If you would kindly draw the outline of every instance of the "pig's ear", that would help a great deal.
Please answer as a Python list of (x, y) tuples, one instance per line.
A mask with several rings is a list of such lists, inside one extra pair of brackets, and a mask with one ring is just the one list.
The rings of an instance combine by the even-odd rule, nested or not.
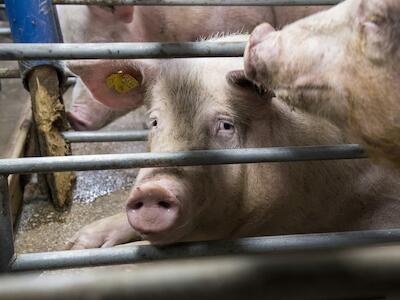
[(134, 109), (142, 105), (147, 87), (151, 79), (157, 74), (156, 66), (142, 61), (122, 60), (89, 60), (85, 61), (71, 61), (67, 63), (68, 68), (79, 76), (90, 91), (96, 100), (114, 109)]
[(133, 19), (134, 6), (129, 6), (124, 5), (120, 6), (89, 6), (90, 11), (94, 14), (102, 18), (105, 18), (112, 19), (126, 23), (130, 23), (134, 20)]
[(234, 88), (234, 89), (242, 92), (251, 93), (260, 97), (268, 99), (273, 99), (271, 98), (275, 96), (274, 95), (273, 91), (267, 88), (258, 86), (258, 85), (246, 78), (244, 70), (233, 70), (235, 71), (231, 71), (226, 75), (226, 79), (229, 85)]
[(394, 9), (390, 9), (390, 4), (391, 0), (372, 0), (370, 1), (360, 1), (360, 2), (357, 12), (357, 19), (358, 31), (360, 34), (361, 48), (365, 56), (370, 60), (378, 62), (387, 60), (387, 56), (391, 53), (393, 47), (398, 47), (398, 42), (396, 46), (395, 30), (397, 30), (394, 22), (397, 17), (397, 23), (399, 20), (399, 16), (390, 16), (393, 14), (392, 10), (397, 11)]

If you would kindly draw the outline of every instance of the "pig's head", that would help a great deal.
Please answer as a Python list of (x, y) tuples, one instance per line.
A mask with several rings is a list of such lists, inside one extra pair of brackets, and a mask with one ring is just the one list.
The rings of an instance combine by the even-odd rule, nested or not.
[[(136, 90), (135, 99), (141, 98), (148, 109), (148, 121), (150, 129), (149, 148), (151, 152), (189, 151), (201, 149), (234, 148), (246, 147), (249, 137), (246, 131), (250, 119), (255, 118), (254, 106), (265, 107), (269, 95), (261, 93), (255, 86), (245, 79), (243, 72), (233, 72), (233, 70), (242, 68), (242, 59), (185, 59), (170, 61), (147, 68), (140, 62), (125, 64), (123, 71), (142, 79), (145, 88)], [(229, 236), (233, 230), (241, 225), (240, 214), (243, 203), (242, 195), (246, 181), (244, 174), (245, 165), (231, 165), (229, 166), (208, 166), (155, 168), (141, 169), (127, 203), (128, 220), (133, 228), (144, 238), (155, 244), (163, 244), (190, 239), (210, 239)], [(132, 95), (118, 94), (111, 91), (106, 85), (92, 82), (97, 90), (93, 92), (102, 101), (115, 108), (123, 108), (132, 105)], [(120, 62), (114, 63), (115, 69), (110, 68), (110, 75), (119, 72), (122, 66)], [(91, 88), (90, 80), (85, 82)]]
[[(236, 148), (245, 147), (251, 136), (247, 132), (249, 121), (252, 117), (254, 105), (264, 106), (269, 95), (261, 93), (257, 88), (244, 78), (243, 72), (232, 71), (233, 68), (242, 68), (241, 59), (191, 59), (164, 63), (145, 100), (149, 115), (149, 125), (151, 132), (149, 138), (150, 151), (158, 152), (187, 151), (203, 149)], [(154, 243), (170, 243), (178, 240), (226, 237), (230, 235), (235, 228), (240, 226), (240, 218), (244, 204), (243, 198), (245, 179), (244, 165), (205, 166), (141, 169), (127, 204), (127, 211), (130, 224), (147, 239)]]
[[(400, 119), (398, 115), (400, 108), (399, 96), (400, 92), (400, 2), (396, 0), (348, 0), (332, 8), (296, 22), (276, 32), (269, 24), (260, 25), (253, 32), (245, 53), (245, 66), (246, 76), (258, 84), (272, 87), (278, 96), (294, 106), (329, 118), (341, 127), (346, 124), (369, 145), (373, 147), (373, 141), (384, 144), (397, 137), (400, 127)], [(384, 120), (389, 120), (386, 125)]]
[[(175, 60), (163, 64), (146, 97), (145, 104), (148, 108), (150, 133), (149, 140), (149, 150), (154, 152), (189, 151), (203, 149), (230, 148), (239, 148), (244, 146), (246, 125), (254, 104), (261, 97), (253, 85), (244, 79), (243, 73), (229, 72), (233, 66), (241, 67), (241, 59), (217, 60), (199, 60)], [(127, 204), (128, 219), (133, 228), (146, 239), (154, 243), (162, 244), (190, 238), (201, 239), (206, 231), (208, 239), (211, 231), (217, 237), (229, 235), (232, 228), (231, 222), (237, 222), (242, 203), (243, 179), (242, 166), (205, 166), (141, 169)]]

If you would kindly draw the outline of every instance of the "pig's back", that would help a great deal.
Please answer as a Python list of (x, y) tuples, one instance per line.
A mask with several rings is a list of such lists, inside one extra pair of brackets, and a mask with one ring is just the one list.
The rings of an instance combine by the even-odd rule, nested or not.
[(117, 42), (134, 41), (135, 39), (131, 32), (131, 24), (120, 22), (116, 22), (115, 19), (96, 16), (90, 12), (88, 6), (84, 5), (57, 5), (57, 11), (64, 42), (69, 43), (100, 42)]
[(140, 13), (143, 20), (142, 26), (153, 32), (148, 32), (149, 37), (165, 41), (192, 41), (202, 37), (207, 37), (213, 34), (222, 32), (225, 33), (250, 32), (257, 24), (264, 22), (273, 22), (273, 13), (269, 7), (182, 7), (176, 6), (174, 7), (140, 7)]

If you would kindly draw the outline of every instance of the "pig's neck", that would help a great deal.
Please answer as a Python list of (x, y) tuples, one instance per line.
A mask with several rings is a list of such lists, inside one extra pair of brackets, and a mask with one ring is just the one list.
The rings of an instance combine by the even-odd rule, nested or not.
[(385, 76), (382, 76), (382, 80), (376, 82), (365, 79), (353, 83), (352, 90), (349, 86), (349, 90), (355, 91), (349, 97), (350, 108), (348, 119), (349, 119), (348, 126), (357, 136), (361, 137), (361, 142), (367, 147), (370, 157), (377, 160), (385, 159), (390, 161), (400, 168), (400, 83), (400, 76), (398, 76), (398, 81), (394, 80), (395, 76), (389, 73)]

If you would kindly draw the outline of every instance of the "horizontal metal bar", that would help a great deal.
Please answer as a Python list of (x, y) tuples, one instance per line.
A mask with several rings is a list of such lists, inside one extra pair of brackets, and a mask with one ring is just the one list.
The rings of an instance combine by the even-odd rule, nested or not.
[(248, 238), (230, 241), (218, 241), (182, 243), (161, 248), (148, 245), (130, 245), (123, 247), (51, 252), (23, 254), (17, 256), (11, 267), (11, 271), (26, 271), (95, 266), (102, 265), (134, 263), (138, 262), (169, 259), (240, 254), (253, 254), (280, 253), (284, 251), (317, 250), (335, 249), (352, 246), (352, 247), (386, 243), (400, 242), (400, 229), (361, 231), (317, 234), (306, 234)]
[[(339, 3), (344, 0), (52, 0), (53, 4), (73, 5), (77, 4), (82, 5), (99, 5), (103, 6), (126, 5), (155, 6), (282, 6), (293, 6), (316, 5), (334, 5)], [(0, 3), (4, 2), (1, 0)]]
[(321, 160), (352, 159), (358, 159), (367, 157), (362, 148), (358, 145), (348, 144), (350, 145), (317, 146), (295, 147), (283, 147), (239, 149), (200, 150), (183, 152), (145, 153), (137, 153), (94, 155), (86, 155), (20, 158), (8, 159), (0, 159), (0, 174), (35, 173), (41, 173), (65, 171), (79, 171), (113, 169), (141, 168), (158, 167), (185, 166), (231, 164), (258, 163), (265, 162), (279, 162)]
[[(20, 74), (19, 70), (16, 70), (16, 72), (9, 72), (7, 71), (2, 73), (3, 70), (6, 70), (0, 68), (0, 79), (20, 79)], [(69, 77), (65, 83), (66, 86), (70, 86), (75, 84), (77, 79), (76, 77)], [(15, 70), (11, 70), (9, 71), (13, 71)]]
[(49, 59), (60, 59), (64, 60), (79, 59), (123, 59), (156, 58), (175, 58), (198, 57), (238, 57), (243, 56), (246, 43), (242, 42), (211, 42), (161, 43), (154, 42), (150, 43), (103, 43), (49, 44), (29, 44), (7, 43), (1, 44), (0, 51), (0, 60), (26, 60)]
[(0, 78), (20, 78), (20, 73), (19, 69), (1, 68), (0, 69)]
[(65, 84), (67, 87), (70, 86), (75, 85), (77, 80), (77, 78), (73, 77), (69, 77), (65, 83)]
[(62, 134), (65, 139), (72, 143), (80, 143), (103, 142), (117, 142), (140, 141), (147, 141), (148, 130), (137, 130), (133, 131), (73, 131), (63, 132)]
[(99, 5), (142, 5), (140, 6), (149, 5), (154, 5), (161, 6), (159, 5), (174, 6), (274, 6), (283, 5), (287, 6), (320, 5), (333, 5), (339, 3), (339, 0), (53, 0), (53, 4), (76, 4)]
[(0, 35), (10, 35), (11, 33), (11, 32), (10, 28), (0, 28)]
[[(0, 68), (0, 79), (14, 79), (21, 78), (20, 74), (20, 70), (17, 68)], [(66, 70), (65, 71), (66, 75), (73, 79), (77, 77), (72, 73)]]
[(0, 298), (9, 300), (86, 299), (149, 299), (153, 300), (170, 299), (180, 300), (184, 299), (199, 300), (204, 299), (213, 300), (228, 299), (232, 300), (243, 299), (283, 299), (287, 300), (312, 299), (347, 299), (370, 300), (399, 299), (400, 293), (400, 250), (398, 245), (389, 245), (384, 247), (372, 246), (349, 249), (318, 251), (306, 251), (290, 253), (239, 256), (182, 261), (178, 260), (154, 264), (143, 264), (139, 267), (126, 269), (121, 268), (88, 270), (73, 272), (47, 272), (39, 276), (35, 274), (14, 274), (0, 279)]

